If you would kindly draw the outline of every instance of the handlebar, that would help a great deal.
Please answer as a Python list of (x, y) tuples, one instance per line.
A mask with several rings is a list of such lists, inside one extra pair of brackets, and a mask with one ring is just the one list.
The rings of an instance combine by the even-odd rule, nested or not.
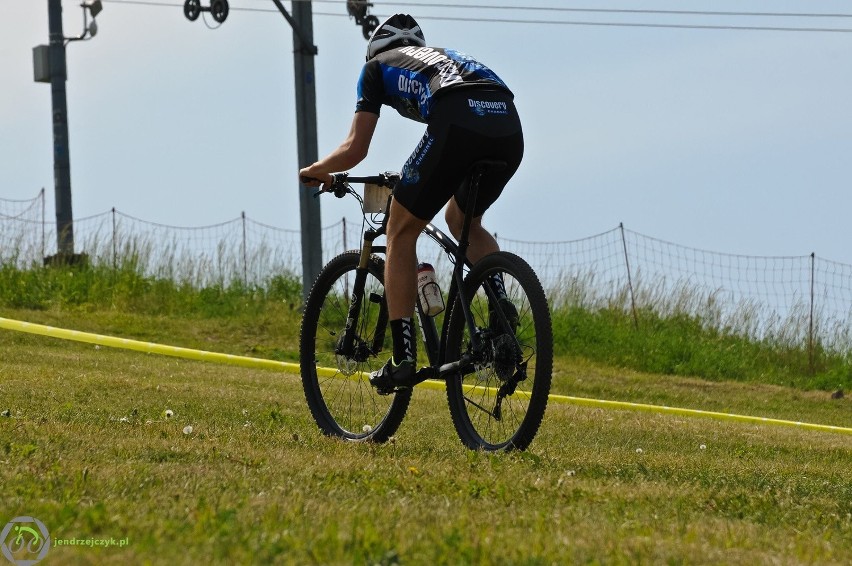
[[(396, 172), (386, 172), (371, 176), (350, 176), (348, 172), (332, 173), (332, 182), (321, 185), (319, 190), (313, 195), (316, 197), (323, 193), (331, 192), (338, 198), (342, 198), (348, 193), (352, 191), (349, 183), (358, 183), (373, 184), (389, 188), (394, 188), (401, 178), (400, 174)], [(319, 181), (306, 177), (300, 177), (301, 182)]]

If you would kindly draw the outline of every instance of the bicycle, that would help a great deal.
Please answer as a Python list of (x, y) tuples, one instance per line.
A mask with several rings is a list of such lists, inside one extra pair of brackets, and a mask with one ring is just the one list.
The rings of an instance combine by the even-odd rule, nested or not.
[[(471, 265), (466, 256), (471, 218), (480, 178), (488, 168), (506, 166), (503, 162), (479, 161), (471, 169), (466, 181), (470, 189), (464, 224), (458, 244), (431, 223), (423, 230), (451, 259), (453, 271), (439, 334), (436, 318), (426, 314), (418, 301), (416, 313), (428, 363), (418, 368), (415, 384), (431, 379), (444, 379), (451, 418), (462, 443), (469, 448), (489, 451), (527, 449), (541, 425), (548, 400), (552, 374), (552, 331), (549, 307), (540, 281), (528, 263), (517, 255), (500, 250)], [(375, 240), (386, 233), (392, 189), (400, 178), (395, 172), (359, 178), (338, 172), (330, 185), (314, 194), (331, 192), (340, 199), (350, 194), (360, 202), (364, 218), (361, 249), (344, 252), (327, 263), (316, 278), (305, 305), (300, 334), (300, 361), (303, 389), (312, 415), (323, 434), (351, 441), (385, 442), (395, 434), (409, 406), (413, 389), (409, 387), (380, 392), (369, 383), (369, 373), (380, 368), (392, 350), (383, 282), (385, 246), (375, 245)], [(497, 299), (492, 276), (500, 272), (511, 307)], [(364, 199), (350, 184), (365, 183)]]

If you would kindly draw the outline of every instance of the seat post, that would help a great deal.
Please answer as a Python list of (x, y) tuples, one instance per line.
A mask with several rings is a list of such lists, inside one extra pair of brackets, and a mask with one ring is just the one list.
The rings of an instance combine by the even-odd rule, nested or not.
[(471, 167), (465, 182), (468, 184), (468, 189), (466, 209), (459, 241), (458, 252), (456, 260), (456, 264), (457, 268), (464, 264), (469, 243), (469, 234), (477, 201), (479, 185), (484, 174), (490, 169), (497, 171), (507, 167), (507, 163), (503, 161), (484, 159), (475, 162)]
[(469, 187), (465, 212), (462, 228), (459, 240), (458, 255), (456, 265), (463, 264), (466, 257), (467, 250), (469, 246), (469, 234), (475, 208), (479, 185), (480, 180), (484, 171), (484, 167), (477, 162), (472, 168), (467, 180)]

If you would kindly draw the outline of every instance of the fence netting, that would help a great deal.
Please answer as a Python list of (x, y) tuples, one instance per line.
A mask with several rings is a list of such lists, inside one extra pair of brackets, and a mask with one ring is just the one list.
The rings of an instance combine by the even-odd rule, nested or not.
[[(852, 341), (852, 266), (812, 256), (749, 256), (706, 251), (661, 240), (620, 227), (581, 239), (551, 242), (523, 241), (497, 237), (500, 247), (524, 257), (538, 273), (553, 307), (619, 308), (638, 316), (646, 309), (662, 315), (694, 314), (713, 327), (793, 345), (819, 340), (826, 348), (848, 350)], [(228, 285), (236, 281), (248, 286), (263, 286), (276, 276), (301, 277), (301, 242), (299, 229), (283, 229), (255, 221), (243, 215), (223, 223), (198, 227), (175, 227), (142, 220), (114, 210), (74, 221), (75, 251), (87, 254), (92, 264), (117, 268), (132, 268), (145, 275), (197, 286)], [(31, 200), (0, 200), (0, 263), (25, 268), (42, 264), (45, 257), (56, 253), (56, 227), (44, 219), (44, 191)], [(362, 221), (343, 219), (322, 229), (323, 262), (361, 243)], [(423, 236), (418, 243), (418, 259), (434, 264), (443, 287), (447, 284), (452, 263), (433, 241)]]

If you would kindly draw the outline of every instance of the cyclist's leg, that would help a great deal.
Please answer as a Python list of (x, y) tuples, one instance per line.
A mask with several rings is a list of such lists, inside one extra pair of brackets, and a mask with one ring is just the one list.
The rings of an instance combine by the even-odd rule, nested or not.
[[(472, 164), (481, 159), (499, 160), (506, 162), (506, 168), (499, 170), (487, 170), (480, 179), (469, 237), (470, 246), (467, 253), (469, 259), (473, 262), (500, 249), (495, 239), (482, 225), (482, 215), (498, 198), (520, 164), (524, 150), (522, 126), (511, 97), (505, 93), (471, 91), (470, 96), (483, 99), (498, 107), (502, 104), (503, 110), (484, 114), (465, 112), (457, 115), (455, 136), (462, 141), (455, 144), (464, 162), (466, 175)], [(462, 229), (467, 206), (468, 186), (464, 183), (456, 190), (445, 212), (445, 218), (452, 234), (458, 239)]]
[(387, 243), (385, 273), (385, 297), (387, 304), (393, 347), (392, 357), (381, 369), (372, 373), (370, 380), (380, 393), (390, 393), (400, 386), (410, 386), (416, 372), (416, 340), (413, 320), (416, 297), (416, 241), (427, 222), (416, 217), (394, 199), (391, 204), (391, 212), (387, 229)]
[[(385, 273), (385, 295), (387, 303), (393, 346), (393, 356), (382, 369), (371, 374), (371, 381), (378, 389), (380, 393), (392, 391), (395, 387), (407, 385), (407, 381), (413, 380), (416, 369), (416, 340), (413, 320), (416, 300), (416, 276), (417, 268), (416, 245), (419, 235), (443, 203), (434, 208), (434, 195), (427, 190), (433, 164), (443, 148), (444, 137), (439, 129), (438, 135), (434, 134), (435, 127), (429, 127), (403, 170), (403, 178), (395, 190), (391, 205), (391, 212), (387, 228), (387, 243)], [(449, 194), (444, 197), (444, 202), (449, 198)]]
[(415, 361), (416, 353), (413, 320), (416, 297), (416, 272), (417, 268), (416, 245), (418, 237), (428, 222), (415, 216), (393, 199), (391, 206), (391, 213), (388, 225), (385, 279), (386, 298), (394, 346), (393, 360), (398, 364), (404, 361)]
[(413, 321), (416, 298), (416, 242), (426, 225), (451, 197), (453, 189), (437, 189), (443, 186), (457, 186), (458, 182), (452, 183), (443, 182), (447, 172), (441, 165), (446, 147), (448, 127), (438, 119), (430, 123), (423, 137), (403, 168), (401, 182), (395, 187), (388, 226), (385, 277), (385, 286), (394, 352), (392, 359), (379, 371), (372, 374), (371, 380), (382, 393), (396, 386), (405, 385), (405, 380), (416, 370), (415, 332)]
[(387, 245), (385, 282), (389, 316), (391, 320), (403, 317), (411, 317), (414, 313), (416, 297), (416, 241), (428, 222), (415, 216), (394, 199), (391, 204), (391, 213), (387, 229)]
[[(498, 243), (488, 230), (485, 229), (482, 224), (482, 215), (472, 218), (470, 227), (469, 238), (469, 247), (467, 251), (467, 257), (473, 264), (486, 255), (496, 252), (500, 250)], [(465, 213), (459, 206), (454, 197), (449, 202), (446, 208), (445, 215), (445, 219), (452, 235), (458, 240), (461, 234)]]

